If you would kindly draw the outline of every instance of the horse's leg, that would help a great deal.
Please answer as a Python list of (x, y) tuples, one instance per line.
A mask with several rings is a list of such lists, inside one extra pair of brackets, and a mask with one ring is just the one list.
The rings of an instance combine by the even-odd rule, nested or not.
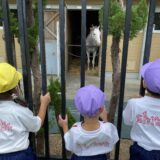
[(92, 63), (92, 68), (94, 71), (95, 62), (96, 52), (97, 51), (93, 52), (93, 56)]
[(90, 58), (90, 54), (87, 50), (86, 54), (87, 52), (87, 57), (88, 69), (89, 70)]

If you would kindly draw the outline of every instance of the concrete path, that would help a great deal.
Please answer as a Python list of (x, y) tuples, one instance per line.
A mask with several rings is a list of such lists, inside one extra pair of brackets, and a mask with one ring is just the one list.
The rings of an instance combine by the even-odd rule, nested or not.
[[(66, 78), (66, 98), (69, 99), (73, 99), (74, 96), (76, 91), (80, 86), (80, 76), (78, 75), (68, 74)], [(124, 95), (125, 101), (130, 98), (136, 95), (138, 95), (140, 86), (140, 80), (136, 79), (126, 79), (125, 92), (125, 97)], [(100, 78), (97, 76), (90, 76), (86, 75), (85, 80), (86, 80), (85, 83), (86, 85), (91, 84), (93, 84), (97, 86), (98, 88), (100, 85)], [(105, 79), (105, 92), (107, 95), (107, 99), (109, 100), (111, 95), (112, 89), (112, 82), (111, 77)]]

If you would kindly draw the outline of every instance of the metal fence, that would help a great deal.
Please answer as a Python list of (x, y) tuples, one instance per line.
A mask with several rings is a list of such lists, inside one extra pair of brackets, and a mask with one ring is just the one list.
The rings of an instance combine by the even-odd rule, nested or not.
[[(29, 64), (29, 56), (27, 35), (26, 16), (26, 1), (17, 0), (17, 7), (19, 27), (19, 35), (21, 51), (22, 60), (23, 76), (24, 90), (25, 98), (27, 101), (30, 109), (33, 110), (32, 90), (31, 75)], [(124, 36), (122, 57), (121, 72), (120, 95), (118, 109), (118, 118), (117, 123), (118, 133), (121, 138), (122, 112), (123, 108), (125, 83), (128, 48), (130, 31), (131, 9), (132, 4), (132, 0), (128, 0), (130, 1), (126, 1), (126, 13), (124, 31)], [(66, 111), (66, 94), (65, 65), (65, 29), (65, 0), (59, 0), (60, 26), (60, 42), (61, 64), (61, 89), (62, 107), (61, 105), (62, 113), (63, 118)], [(38, 11), (40, 50), (41, 63), (42, 79), (42, 89), (44, 95), (47, 90), (46, 65), (45, 54), (44, 31), (44, 21), (43, 0), (38, 0)], [(105, 77), (106, 55), (107, 42), (108, 26), (109, 0), (104, 0), (104, 13), (103, 30), (103, 34), (101, 60), (100, 83), (100, 89), (104, 92), (105, 84)], [(85, 86), (85, 67), (86, 45), (86, 26), (86, 8), (87, 4), (86, 0), (81, 0), (81, 7), (82, 5), (81, 14), (81, 56), (80, 61), (81, 65), (80, 76), (80, 87)], [(3, 16), (3, 22), (5, 35), (5, 39), (7, 59), (9, 63), (15, 66), (12, 44), (12, 37), (10, 28), (9, 11), (9, 5), (7, 0), (2, 0)], [(148, 18), (146, 39), (145, 46), (145, 51), (144, 55), (143, 64), (147, 63), (149, 61), (150, 51), (152, 36), (152, 32), (154, 17), (156, 2), (156, 0), (149, 0), (149, 13)], [(46, 116), (44, 127), (45, 131), (45, 154), (43, 157), (39, 157), (39, 159), (57, 159), (59, 158), (54, 157), (50, 158), (49, 147), (49, 143), (48, 120), (48, 116)], [(118, 160), (119, 158), (120, 140), (116, 145), (115, 156), (115, 160)], [(62, 156), (60, 159), (66, 159), (64, 143), (63, 139)], [(140, 92), (143, 96), (144, 90), (141, 84), (140, 88)], [(35, 143), (33, 138), (32, 145), (35, 148)]]

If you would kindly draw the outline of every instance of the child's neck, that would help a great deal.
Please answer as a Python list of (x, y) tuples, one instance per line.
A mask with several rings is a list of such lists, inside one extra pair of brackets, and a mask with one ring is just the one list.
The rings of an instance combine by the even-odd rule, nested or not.
[(146, 95), (151, 97), (160, 99), (160, 96), (156, 96), (151, 94), (152, 93), (147, 92)]
[(85, 118), (87, 117), (84, 117), (84, 122), (82, 123), (82, 127), (84, 130), (91, 131), (97, 130), (100, 126), (100, 125), (99, 121), (97, 117), (87, 118), (89, 117)]

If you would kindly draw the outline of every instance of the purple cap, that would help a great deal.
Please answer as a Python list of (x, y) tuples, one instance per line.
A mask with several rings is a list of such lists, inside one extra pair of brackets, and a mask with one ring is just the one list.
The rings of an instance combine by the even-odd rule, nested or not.
[(103, 93), (100, 89), (93, 85), (90, 85), (83, 87), (78, 90), (76, 94), (74, 99), (75, 103), (75, 105), (77, 109), (80, 113), (81, 115), (91, 117), (95, 116), (101, 107), (104, 107), (105, 100), (105, 96), (104, 91)]
[(158, 59), (152, 62), (150, 62), (144, 65), (141, 70), (141, 75), (143, 78), (146, 85), (149, 90), (155, 93), (156, 93), (160, 94), (160, 59)]

